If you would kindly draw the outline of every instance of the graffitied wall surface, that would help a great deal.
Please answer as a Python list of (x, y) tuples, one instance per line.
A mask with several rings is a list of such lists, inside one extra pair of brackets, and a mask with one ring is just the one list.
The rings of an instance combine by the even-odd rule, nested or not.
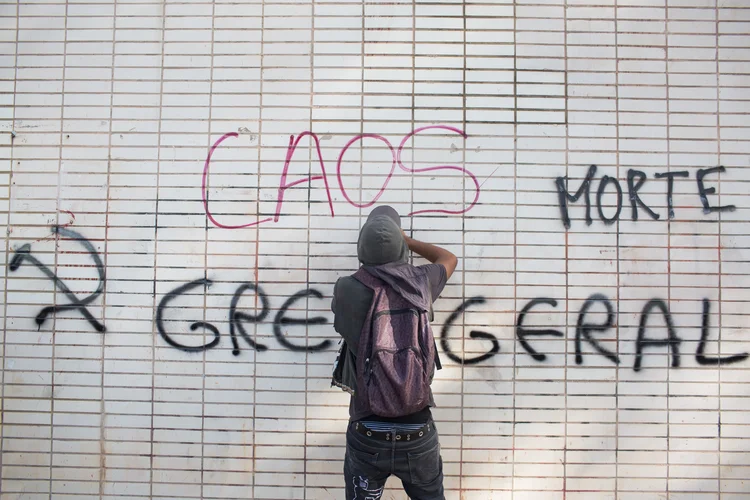
[[(747, 499), (750, 492), (750, 293), (747, 288), (750, 271), (750, 6), (741, 0), (594, 0), (491, 2), (228, 2), (25, 0), (0, 4), (2, 288), (2, 499), (123, 498), (337, 499), (343, 496), (342, 462), (348, 395), (329, 386), (338, 340), (332, 326), (330, 295), (336, 278), (355, 270), (357, 230), (371, 207), (388, 202), (400, 211), (410, 235), (448, 247), (460, 257), (459, 267), (436, 306), (435, 332), (444, 365), (434, 384), (449, 500)], [(394, 480), (384, 498), (405, 499)]]

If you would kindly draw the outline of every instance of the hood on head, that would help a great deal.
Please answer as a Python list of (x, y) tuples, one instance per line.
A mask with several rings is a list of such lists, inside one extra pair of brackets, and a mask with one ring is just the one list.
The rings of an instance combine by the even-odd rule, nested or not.
[(366, 222), (361, 228), (357, 245), (357, 252), (360, 262), (365, 265), (374, 266), (395, 262), (408, 262), (408, 247), (402, 233), (400, 225), (400, 218), (397, 212), (390, 206), (382, 206), (376, 208), (370, 213)]

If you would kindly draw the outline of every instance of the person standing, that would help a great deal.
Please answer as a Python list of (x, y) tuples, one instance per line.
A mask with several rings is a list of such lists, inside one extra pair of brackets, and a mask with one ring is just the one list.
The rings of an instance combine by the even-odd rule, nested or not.
[[(435, 342), (429, 324), (433, 318), (432, 303), (438, 298), (457, 265), (457, 257), (446, 249), (408, 237), (401, 228), (400, 216), (391, 206), (383, 206), (373, 209), (360, 231), (356, 252), (362, 267), (353, 275), (341, 278), (335, 283), (331, 308), (334, 315), (334, 328), (343, 340), (334, 367), (332, 386), (337, 386), (351, 394), (344, 466), (346, 496), (347, 500), (380, 500), (389, 475), (399, 477), (407, 494), (414, 500), (444, 500), (443, 468), (438, 435), (430, 408), (436, 406), (430, 386), (436, 368), (441, 369)], [(407, 261), (410, 249), (432, 263), (414, 267)]]

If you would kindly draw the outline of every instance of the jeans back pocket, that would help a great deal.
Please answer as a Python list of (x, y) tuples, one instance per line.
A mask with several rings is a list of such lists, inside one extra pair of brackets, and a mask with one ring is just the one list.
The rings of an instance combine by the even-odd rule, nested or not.
[(348, 462), (349, 469), (354, 475), (375, 476), (380, 472), (377, 466), (377, 463), (379, 455), (378, 453), (370, 453), (356, 449), (347, 444), (345, 460)]
[(428, 484), (436, 480), (441, 472), (442, 462), (440, 455), (440, 449), (438, 444), (426, 451), (416, 453), (408, 452), (408, 458), (409, 470), (412, 484)]

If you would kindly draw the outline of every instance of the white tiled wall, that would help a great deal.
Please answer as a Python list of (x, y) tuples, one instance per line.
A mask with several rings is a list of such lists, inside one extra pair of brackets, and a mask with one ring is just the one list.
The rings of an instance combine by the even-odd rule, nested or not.
[[(445, 366), (434, 384), (449, 500), (736, 500), (750, 498), (750, 292), (750, 124), (750, 4), (745, 0), (716, 0), (342, 1), (1, 0), (0, 9), (0, 215), (2, 219), (2, 499), (341, 499), (347, 395), (328, 386), (337, 340), (328, 303), (335, 279), (356, 269), (356, 234), (373, 198), (399, 209), (412, 236), (446, 246), (460, 257), (460, 266), (437, 303), (435, 329)], [(586, 225), (585, 193), (569, 204), (570, 228), (564, 225), (556, 179), (574, 196), (592, 164), (597, 167), (589, 186), (591, 225)], [(720, 212), (704, 209), (699, 179), (701, 169), (707, 207), (736, 207)], [(405, 499), (394, 480), (384, 498)], [(672, 175), (672, 219), (669, 213), (667, 172)], [(660, 215), (654, 221), (638, 200)]]

